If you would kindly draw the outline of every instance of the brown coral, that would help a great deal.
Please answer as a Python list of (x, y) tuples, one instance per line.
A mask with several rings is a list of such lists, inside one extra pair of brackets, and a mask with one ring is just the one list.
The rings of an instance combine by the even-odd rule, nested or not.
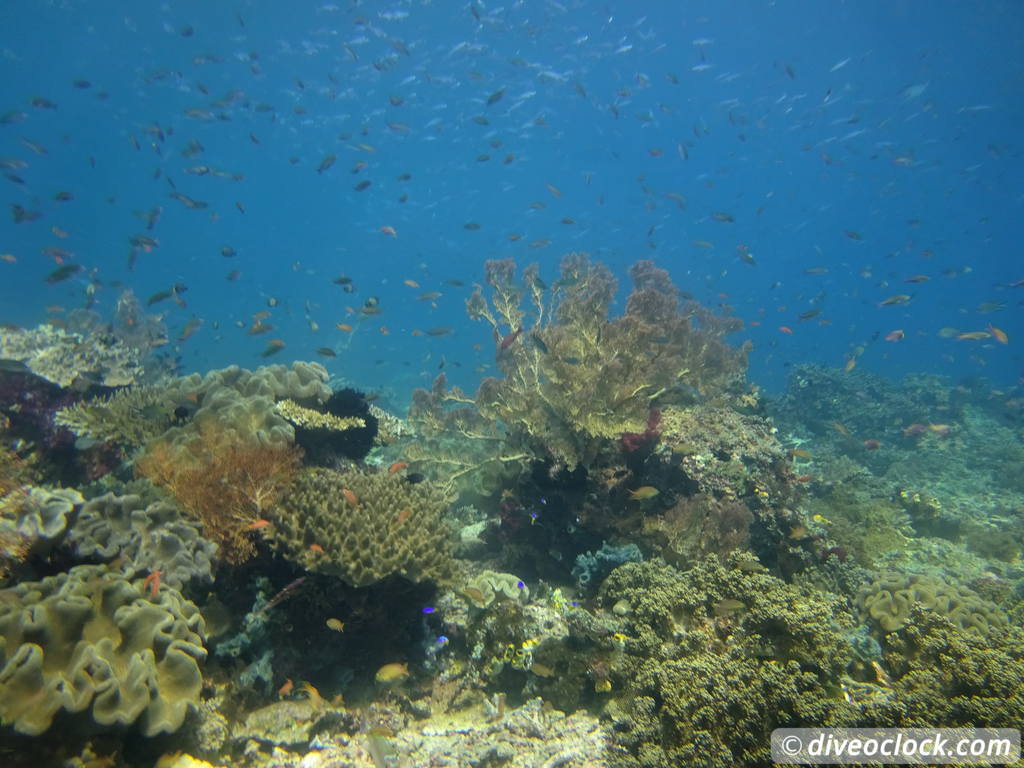
[(301, 449), (281, 443), (262, 443), (239, 440), (234, 434), (211, 422), (200, 427), (195, 438), (183, 445), (159, 440), (136, 463), (136, 471), (170, 492), (186, 511), (195, 516), (202, 524), (205, 536), (218, 544), (220, 557), (231, 563), (244, 562), (256, 552), (247, 526), (266, 516), (300, 468)]
[[(623, 316), (608, 318), (617, 283), (608, 268), (580, 254), (570, 254), (563, 260), (560, 279), (548, 288), (539, 278), (536, 264), (525, 269), (523, 285), (516, 283), (514, 261), (491, 261), (486, 264), (490, 298), (479, 287), (466, 303), (471, 319), (488, 321), (498, 342), (497, 363), (504, 376), (483, 380), (475, 401), (482, 415), (502, 423), (537, 454), (571, 466), (587, 462), (611, 441), (626, 433), (642, 432), (655, 401), (672, 398), (712, 397), (725, 391), (741, 379), (746, 366), (747, 347), (734, 348), (722, 342), (725, 335), (740, 328), (739, 319), (719, 316), (690, 300), (682, 301), (668, 274), (649, 261), (638, 262), (630, 271), (634, 287)], [(526, 311), (519, 305), (528, 292), (535, 321), (525, 328)]]
[(393, 575), (401, 575), (413, 581), (445, 580), (452, 565), (448, 531), (440, 517), (448, 502), (440, 487), (428, 482), (413, 484), (398, 475), (310, 469), (301, 473), (283, 497), (271, 516), (273, 523), (272, 538), (285, 554), (308, 570), (337, 575), (353, 586), (365, 586)]

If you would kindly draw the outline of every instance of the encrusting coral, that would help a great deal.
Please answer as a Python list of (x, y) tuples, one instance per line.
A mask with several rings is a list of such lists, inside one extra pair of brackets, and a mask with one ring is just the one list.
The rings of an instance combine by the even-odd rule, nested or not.
[(452, 562), (448, 531), (440, 515), (447, 506), (447, 498), (439, 487), (429, 482), (412, 484), (399, 475), (307, 469), (300, 474), (285, 493), (269, 517), (273, 524), (270, 537), (287, 557), (311, 571), (337, 575), (353, 586), (366, 586), (392, 575), (401, 575), (412, 581), (443, 581), (448, 577)]
[(197, 607), (171, 588), (153, 589), (102, 566), (82, 565), (38, 582), (24, 582), (0, 594), (0, 717), (19, 732), (35, 736), (47, 730), (58, 711), (81, 712), (88, 710), (99, 726), (136, 724), (146, 737), (179, 729), (189, 709), (197, 705), (203, 680), (199, 666), (207, 657), (203, 644), (204, 623)]
[(240, 439), (237, 432), (231, 431), (214, 422), (207, 422), (186, 441), (171, 442), (163, 439), (149, 446), (147, 451), (136, 463), (136, 471), (168, 491), (182, 506), (202, 524), (204, 535), (218, 545), (220, 557), (230, 563), (240, 563), (250, 558), (255, 552), (252, 536), (253, 526), (259, 526), (300, 467), (301, 450), (287, 443), (271, 443)]
[[(620, 438), (625, 433), (643, 433), (653, 403), (664, 396), (709, 398), (724, 392), (741, 380), (746, 367), (747, 347), (735, 348), (723, 343), (723, 336), (742, 327), (739, 319), (715, 314), (691, 300), (682, 301), (667, 272), (641, 260), (629, 270), (634, 286), (623, 315), (611, 319), (608, 314), (618, 284), (608, 268), (580, 254), (570, 254), (562, 261), (560, 278), (549, 287), (541, 281), (536, 264), (524, 269), (522, 284), (515, 280), (514, 260), (486, 262), (486, 281), (491, 289), (488, 299), (480, 286), (466, 302), (469, 317), (489, 323), (497, 344), (497, 364), (504, 377), (483, 380), (474, 402), (484, 416), (502, 422), (513, 437), (521, 439), (539, 457), (549, 456), (571, 468), (591, 460), (606, 441)], [(529, 311), (521, 305), (527, 295), (533, 307)]]

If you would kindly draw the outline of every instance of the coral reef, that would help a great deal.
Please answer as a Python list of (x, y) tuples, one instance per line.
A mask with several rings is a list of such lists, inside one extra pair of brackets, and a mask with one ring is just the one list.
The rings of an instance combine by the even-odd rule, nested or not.
[(184, 406), (174, 400), (165, 389), (157, 386), (133, 386), (110, 394), (79, 402), (56, 411), (55, 418), (57, 424), (68, 428), (79, 437), (86, 437), (100, 442), (113, 441), (131, 448), (138, 448), (161, 434), (176, 423), (175, 408)]
[[(723, 336), (740, 328), (740, 320), (716, 315), (691, 300), (682, 302), (667, 273), (648, 261), (640, 261), (629, 270), (634, 286), (623, 315), (609, 319), (609, 309), (618, 284), (608, 269), (580, 254), (570, 254), (562, 261), (560, 278), (550, 288), (540, 280), (536, 264), (525, 268), (522, 285), (515, 281), (515, 263), (511, 260), (486, 262), (486, 281), (491, 290), (488, 299), (480, 286), (467, 301), (469, 317), (489, 323), (497, 343), (497, 364), (504, 378), (488, 378), (482, 382), (474, 402), (483, 416), (504, 423), (512, 439), (528, 448), (536, 458), (550, 457), (570, 468), (590, 461), (609, 443), (625, 433), (643, 433), (652, 406), (660, 398), (714, 397), (741, 382), (746, 366), (747, 347), (737, 349), (724, 344)], [(521, 305), (527, 294), (532, 305), (533, 322), (526, 328), (527, 311)]]
[(37, 582), (25, 582), (0, 593), (0, 637), (4, 638), (0, 654), (0, 716), (22, 734), (36, 735), (46, 731), (57, 711), (82, 712), (89, 709), (94, 722), (102, 726), (137, 724), (142, 735), (150, 736), (179, 729), (188, 710), (197, 704), (202, 681), (199, 665), (206, 659), (203, 644), (204, 623), (197, 607), (167, 586), (154, 591), (102, 566), (83, 565)]
[(608, 576), (598, 594), (602, 604), (625, 611), (624, 652), (609, 670), (610, 680), (625, 691), (607, 706), (618, 741), (629, 750), (628, 766), (760, 765), (769, 759), (767, 735), (776, 727), (849, 725), (855, 711), (842, 695), (841, 684), (852, 653), (846, 634), (854, 623), (843, 613), (841, 602), (824, 594), (803, 591), (767, 574), (745, 570), (736, 559), (727, 566), (710, 556), (685, 574), (658, 562), (622, 565)]
[(266, 366), (250, 371), (234, 366), (210, 372), (203, 376), (195, 374), (177, 379), (167, 386), (167, 394), (174, 402), (187, 406), (191, 417), (186, 424), (171, 427), (162, 438), (174, 443), (188, 442), (195, 433), (211, 423), (226, 431), (234, 432), (239, 442), (258, 442), (282, 445), (294, 443), (294, 429), (291, 423), (275, 411), (275, 402), (288, 399), (303, 407), (312, 407), (326, 402), (332, 394), (327, 384), (328, 373), (319, 363), (295, 362), (290, 368), (283, 365)]
[(604, 542), (598, 551), (582, 553), (577, 556), (571, 573), (580, 587), (593, 589), (599, 586), (604, 577), (615, 568), (627, 562), (641, 562), (644, 558), (640, 549), (635, 543), (628, 543), (617, 547)]
[(143, 375), (142, 351), (127, 346), (108, 334), (76, 334), (49, 324), (43, 324), (34, 329), (0, 329), (0, 360), (21, 363), (34, 374), (61, 387), (69, 387), (77, 380), (114, 387), (133, 384)]
[(257, 530), (299, 468), (301, 451), (286, 442), (263, 442), (241, 439), (238, 432), (213, 421), (208, 421), (189, 434), (190, 439), (171, 442), (166, 438), (151, 444), (145, 454), (136, 461), (136, 471), (171, 493), (184, 509), (201, 522), (205, 537), (218, 545), (218, 555), (229, 563), (242, 563), (255, 553), (251, 531)]
[(415, 439), (405, 447), (404, 455), (435, 480), (451, 488), (486, 495), (490, 490), (501, 485), (503, 478), (521, 469), (530, 456), (522, 451), (507, 450), (504, 443), (505, 432), (499, 424), (481, 414), (472, 399), (457, 387), (449, 387), (444, 373), (436, 377), (430, 390), (415, 389), (408, 422), (415, 432)]
[(414, 484), (397, 475), (310, 469), (303, 471), (289, 488), (269, 517), (274, 522), (270, 535), (276, 546), (289, 558), (307, 570), (339, 576), (352, 586), (365, 586), (392, 575), (401, 575), (413, 581), (446, 579), (452, 566), (448, 530), (440, 517), (448, 502), (446, 496), (438, 486), (428, 482)]
[(166, 502), (145, 503), (141, 497), (133, 495), (119, 496), (109, 493), (84, 503), (74, 527), (68, 533), (68, 540), (80, 556), (108, 561), (118, 558), (120, 568), (129, 576), (160, 571), (162, 583), (178, 588), (192, 580), (212, 581), (212, 563), (216, 550), (215, 544), (202, 538), (198, 525), (183, 518), (176, 507)]
[(54, 489), (26, 486), (11, 492), (0, 499), (0, 527), (11, 527), (23, 536), (34, 540), (39, 539), (52, 540), (62, 535), (84, 501), (80, 493), (72, 489)]
[(277, 414), (283, 417), (294, 425), (313, 430), (342, 431), (366, 426), (365, 421), (358, 417), (340, 417), (313, 409), (304, 407), (289, 399), (285, 399), (276, 402), (274, 408)]
[(468, 580), (461, 589), (461, 593), (477, 608), (482, 609), (489, 608), (495, 601), (508, 600), (515, 602), (526, 602), (529, 598), (529, 589), (516, 575), (508, 573), (501, 573), (490, 570), (483, 570)]
[(907, 575), (888, 571), (879, 575), (874, 582), (862, 588), (857, 598), (864, 618), (873, 620), (886, 634), (904, 626), (909, 620), (913, 608), (918, 604), (927, 610), (941, 614), (962, 630), (975, 633), (983, 637), (1006, 628), (1008, 620), (1004, 612), (965, 587), (946, 583), (921, 575)]

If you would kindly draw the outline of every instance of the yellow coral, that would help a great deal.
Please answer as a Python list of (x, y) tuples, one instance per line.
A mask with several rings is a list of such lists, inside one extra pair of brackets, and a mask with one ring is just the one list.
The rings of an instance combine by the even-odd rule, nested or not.
[(284, 418), (295, 425), (311, 429), (323, 429), (335, 431), (344, 431), (355, 428), (362, 428), (366, 426), (365, 421), (358, 417), (341, 417), (302, 406), (289, 399), (279, 401), (275, 405), (275, 411)]

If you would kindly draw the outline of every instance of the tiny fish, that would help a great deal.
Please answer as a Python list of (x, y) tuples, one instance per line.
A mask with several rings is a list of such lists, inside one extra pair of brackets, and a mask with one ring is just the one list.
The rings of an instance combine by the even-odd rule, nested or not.
[(647, 500), (656, 497), (660, 492), (658, 489), (652, 486), (643, 486), (630, 492), (630, 500), (637, 501)]
[(885, 341), (893, 342), (897, 342), (901, 340), (905, 337), (905, 332), (901, 329), (895, 329), (897, 330), (890, 331), (884, 338)]
[(333, 349), (326, 347), (321, 347), (316, 350), (318, 354), (324, 357), (333, 358), (337, 356), (335, 351)]
[(880, 302), (879, 302), (878, 306), (889, 306), (902, 305), (907, 303), (913, 298), (909, 295), (903, 294), (898, 294), (887, 298)]
[(344, 622), (343, 622), (336, 618), (328, 618), (325, 623), (328, 628), (339, 633), (344, 631)]
[(726, 212), (717, 211), (719, 212), (713, 212), (711, 215), (714, 220), (725, 223), (734, 223), (735, 221), (734, 216)]
[(357, 495), (351, 490), (347, 488), (342, 488), (342, 495), (344, 498), (351, 506), (359, 508), (361, 503)]
[(447, 326), (437, 326), (426, 331), (426, 335), (433, 337), (439, 337), (447, 335), (452, 332), (452, 328)]
[(377, 682), (386, 685), (395, 685), (400, 683), (406, 679), (409, 675), (408, 665), (403, 663), (391, 663), (383, 666), (376, 672), (375, 678)]
[(364, 191), (372, 185), (372, 181), (365, 179), (354, 186), (354, 191), (359, 192)]
[(68, 279), (77, 274), (84, 268), (79, 264), (64, 264), (51, 272), (44, 279), (46, 283), (51, 285), (56, 284)]
[(317, 174), (323, 173), (334, 165), (337, 159), (335, 154), (327, 154), (321, 161), (317, 169)]
[(437, 299), (441, 297), (442, 293), (438, 291), (428, 291), (418, 296), (416, 300), (423, 301), (432, 301)]
[(495, 104), (501, 100), (505, 92), (506, 88), (501, 88), (501, 89), (491, 94), (486, 101), (486, 105), (489, 106)]
[(473, 221), (469, 221), (463, 225), (463, 228), (470, 231), (475, 231), (480, 229), (481, 225), (477, 222)]
[(863, 236), (859, 232), (851, 230), (844, 231), (844, 233), (847, 238), (854, 240), (859, 241), (863, 240)]

